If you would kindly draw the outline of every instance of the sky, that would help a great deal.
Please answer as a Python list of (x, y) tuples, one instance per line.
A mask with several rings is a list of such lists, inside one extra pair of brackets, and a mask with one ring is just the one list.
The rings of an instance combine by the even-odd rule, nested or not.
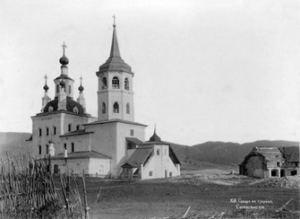
[[(195, 1), (165, 0), (142, 1), (136, 0), (109, 1), (99, 0), (90, 1), (68, 0), (63, 1), (51, 0), (29, 0), (23, 1), (11, 0), (7, 1), (1, 0), (0, 5), (0, 106), (0, 132), (31, 132), (32, 122), (30, 117), (40, 112), (44, 93), (44, 76), (48, 75), (49, 96), (54, 98), (54, 86), (53, 79), (60, 75), (59, 59), (62, 55), (62, 42), (67, 44), (66, 55), (69, 59), (69, 76), (74, 79), (76, 90), (82, 75), (88, 113), (97, 116), (97, 78), (95, 72), (108, 59), (112, 37), (113, 14), (116, 16), (117, 33), (121, 55), (124, 61), (131, 66), (134, 74), (135, 121), (148, 125), (146, 132), (147, 139), (152, 135), (155, 123), (158, 134), (163, 140), (181, 144), (192, 145), (209, 141), (218, 141), (244, 143), (259, 140), (284, 140), (299, 141), (300, 83), (300, 1), (296, 0), (283, 1), (273, 0), (252, 1), (248, 0), (199, 0)], [(78, 89), (74, 97), (78, 98)]]

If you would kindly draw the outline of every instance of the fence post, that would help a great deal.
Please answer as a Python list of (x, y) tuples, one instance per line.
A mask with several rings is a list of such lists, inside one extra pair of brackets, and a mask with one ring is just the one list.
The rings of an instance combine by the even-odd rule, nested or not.
[(89, 209), (87, 201), (86, 187), (85, 176), (85, 172), (83, 168), (83, 176), (82, 174), (83, 185), (84, 201), (84, 207), (85, 219), (89, 219), (89, 216), (88, 211)]

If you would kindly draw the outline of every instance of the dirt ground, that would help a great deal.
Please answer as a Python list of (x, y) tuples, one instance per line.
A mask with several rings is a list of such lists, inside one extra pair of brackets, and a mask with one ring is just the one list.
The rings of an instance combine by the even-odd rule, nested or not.
[[(207, 169), (196, 171), (186, 171), (179, 177), (151, 180), (133, 181), (106, 180), (95, 178), (87, 178), (87, 184), (88, 200), (91, 218), (104, 218), (109, 219), (128, 218), (132, 219), (137, 218), (159, 218), (182, 214), (190, 207), (190, 214), (200, 212), (204, 219), (223, 212), (229, 215), (233, 215), (232, 212), (243, 211), (243, 208), (250, 208), (255, 207), (258, 211), (267, 210), (275, 210), (281, 207), (288, 201), (291, 200), (287, 207), (291, 211), (299, 211), (299, 178), (292, 178), (298, 182), (297, 186), (274, 186), (275, 182), (268, 184), (265, 180), (251, 178), (230, 173), (229, 171), (217, 169)], [(285, 185), (278, 181), (288, 179), (278, 179), (277, 184)]]

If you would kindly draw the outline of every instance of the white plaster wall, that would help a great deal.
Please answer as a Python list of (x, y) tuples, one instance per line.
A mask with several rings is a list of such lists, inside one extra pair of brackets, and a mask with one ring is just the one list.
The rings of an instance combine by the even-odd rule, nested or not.
[(90, 164), (89, 158), (84, 158), (86, 159), (68, 159), (66, 164), (65, 160), (52, 160), (52, 168), (54, 172), (54, 165), (57, 164), (59, 165), (60, 173), (67, 173), (67, 168), (71, 174), (72, 171), (75, 174), (82, 175), (83, 168), (84, 169), (86, 174), (89, 174), (90, 169), (89, 168), (89, 162)]
[[(114, 122), (110, 123), (106, 123), (86, 126), (86, 131), (92, 131), (95, 133), (90, 136), (91, 140), (91, 149), (103, 154), (111, 158), (111, 172), (113, 177), (117, 177), (121, 170), (121, 166), (127, 161), (126, 156), (127, 152), (126, 137), (135, 137), (140, 139), (140, 140), (144, 141), (145, 137), (145, 126), (143, 126), (118, 122)], [(134, 135), (132, 136), (130, 134), (130, 130), (134, 130)]]
[[(46, 144), (48, 144), (52, 134), (52, 139), (54, 143), (55, 150), (55, 154), (62, 153), (64, 149), (63, 144), (59, 136), (64, 134), (68, 132), (68, 124), (72, 123), (72, 131), (76, 130), (76, 126), (90, 122), (96, 119), (92, 117), (81, 116), (63, 113), (58, 113), (56, 114), (48, 114), (41, 116), (32, 116), (32, 132), (33, 138), (32, 142), (33, 152), (33, 156), (42, 156), (43, 157), (46, 153)], [(38, 153), (38, 145), (42, 145), (42, 154), (40, 155)], [(56, 128), (56, 135), (53, 135), (53, 129), (54, 125)], [(46, 130), (47, 126), (49, 129), (49, 136), (46, 135)], [(42, 130), (42, 136), (39, 136), (39, 128), (43, 129)]]
[[(111, 119), (120, 119), (130, 121), (134, 121), (134, 113), (133, 88), (133, 84), (132, 75), (128, 73), (124, 72), (107, 72), (99, 75), (98, 80), (98, 115), (99, 121), (103, 121)], [(118, 77), (120, 87), (117, 89), (112, 88), (112, 81), (113, 77)], [(107, 82), (107, 89), (102, 90), (102, 78), (106, 76)], [(119, 105), (119, 113), (113, 113), (113, 105), (117, 101)], [(125, 90), (124, 83), (126, 76), (129, 81), (129, 90)], [(102, 101), (106, 104), (107, 109), (106, 114), (102, 114)], [(129, 103), (130, 107), (130, 114), (126, 114), (126, 104)]]
[[(169, 155), (169, 146), (167, 145), (155, 145), (154, 148), (154, 153), (153, 157), (150, 158), (148, 162), (143, 168), (142, 174), (141, 177), (143, 179), (148, 179), (161, 178), (170, 177), (170, 172), (172, 172), (172, 177), (175, 176), (179, 176), (180, 174), (180, 166), (176, 167), (176, 166), (170, 158)], [(157, 150), (161, 151), (160, 152), (159, 155), (157, 155)], [(151, 177), (149, 173), (151, 171), (152, 171), (152, 175)]]
[(89, 168), (89, 174), (92, 174), (94, 176), (105, 177), (110, 175), (110, 160), (108, 159), (100, 159), (92, 158), (90, 159)]

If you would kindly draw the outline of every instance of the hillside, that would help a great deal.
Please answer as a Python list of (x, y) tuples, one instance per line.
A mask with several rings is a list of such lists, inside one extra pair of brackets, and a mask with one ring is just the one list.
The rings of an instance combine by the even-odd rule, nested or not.
[(198, 144), (190, 147), (186, 146), (180, 146), (178, 145), (172, 146), (182, 161), (193, 163), (193, 161), (201, 161), (225, 165), (236, 165), (241, 163), (246, 155), (256, 146), (276, 147), (283, 146), (299, 146), (299, 142), (285, 141), (274, 141), (262, 140), (264, 141), (259, 141), (248, 143), (241, 144), (228, 142), (224, 143), (225, 142), (207, 142), (202, 144)]
[(0, 132), (0, 155), (5, 155), (7, 151), (11, 156), (13, 156), (29, 152), (28, 143), (27, 145), (26, 140), (32, 135), (29, 133), (21, 133), (11, 132), (3, 133), (5, 132)]
[[(286, 141), (272, 141), (265, 140), (242, 144), (227, 142), (207, 142), (202, 144), (198, 144), (193, 146), (184, 145), (168, 142), (172, 147), (174, 151), (180, 160), (184, 168), (186, 167), (189, 168), (192, 166), (193, 168), (213, 166), (213, 164), (228, 165), (236, 165), (241, 163), (246, 155), (256, 146), (268, 146), (272, 147), (285, 146), (297, 146), (300, 144), (298, 142)], [(31, 133), (17, 133), (13, 132), (3, 133), (0, 132), (0, 155), (4, 155), (7, 151), (12, 156), (18, 155), (21, 153), (29, 153), (29, 148), (27, 143), (26, 145), (26, 140), (30, 137)]]

